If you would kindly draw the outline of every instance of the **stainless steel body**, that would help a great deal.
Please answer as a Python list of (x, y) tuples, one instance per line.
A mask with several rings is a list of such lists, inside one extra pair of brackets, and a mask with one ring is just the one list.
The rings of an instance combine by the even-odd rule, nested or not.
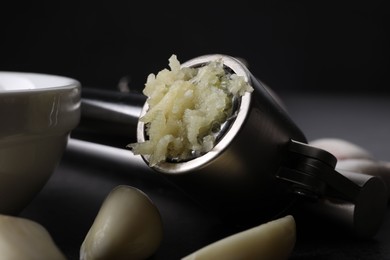
[[(214, 148), (205, 154), (190, 160), (178, 162), (167, 161), (159, 163), (151, 168), (208, 210), (212, 211), (228, 221), (245, 226), (256, 224), (284, 215), (293, 206), (348, 228), (358, 237), (372, 237), (381, 226), (387, 205), (388, 192), (383, 180), (377, 177), (353, 173), (340, 173), (335, 170), (337, 159), (331, 154), (323, 150), (309, 146), (305, 136), (289, 116), (288, 113), (271, 90), (249, 72), (246, 66), (239, 60), (229, 56), (216, 54), (198, 57), (182, 64), (182, 66), (198, 67), (218, 58), (222, 59), (227, 70), (244, 77), (255, 90), (241, 97), (235, 106), (236, 116), (225, 125)], [(137, 117), (134, 121), (134, 111), (141, 116), (149, 109), (145, 97), (135, 97), (130, 97), (133, 104), (120, 104), (131, 109), (131, 113), (127, 114), (128, 120), (123, 121), (123, 115), (116, 117), (111, 114), (118, 113), (116, 104), (109, 105), (109, 100), (91, 106), (90, 98), (84, 99), (84, 107), (88, 109), (86, 115), (96, 119), (103, 119), (99, 115), (110, 115), (109, 124), (116, 123), (108, 132), (115, 133), (115, 127), (129, 123), (127, 127), (133, 129), (133, 122), (137, 121), (136, 139), (139, 143), (148, 139), (143, 122)], [(129, 133), (127, 143), (133, 142), (134, 136)], [(136, 109), (140, 102), (144, 102), (141, 110)], [(143, 160), (148, 164), (148, 156), (142, 156)], [(119, 128), (117, 133), (124, 133)]]
[[(288, 191), (275, 177), (283, 154), (282, 151), (292, 138), (306, 143), (306, 137), (295, 125), (284, 110), (277, 102), (272, 95), (246, 68), (240, 61), (230, 57), (219, 55), (211, 55), (197, 58), (181, 65), (184, 66), (200, 66), (214, 59), (222, 58), (224, 63), (237, 74), (246, 78), (255, 89), (253, 93), (247, 93), (241, 98), (237, 110), (237, 116), (212, 150), (197, 158), (183, 162), (162, 162), (152, 168), (163, 174), (169, 180), (187, 193), (196, 201), (226, 218), (236, 221), (241, 218), (247, 221), (252, 218), (256, 221), (261, 221), (274, 217), (284, 209), (290, 206), (295, 198), (287, 195)], [(137, 136), (140, 143), (146, 140), (143, 123), (139, 121)], [(144, 105), (143, 114), (148, 109), (147, 104)], [(149, 160), (146, 155), (145, 160)]]

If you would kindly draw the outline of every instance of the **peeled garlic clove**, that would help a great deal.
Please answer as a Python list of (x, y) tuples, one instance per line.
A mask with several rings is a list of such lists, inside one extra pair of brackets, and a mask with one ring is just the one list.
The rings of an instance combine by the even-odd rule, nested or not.
[(66, 258), (54, 242), (46, 229), (38, 223), (31, 220), (19, 217), (4, 215), (0, 215), (0, 249), (1, 259), (12, 259), (35, 260), (65, 260)]
[(290, 215), (262, 224), (258, 226), (235, 234), (215, 242), (202, 248), (195, 252), (181, 259), (183, 260), (221, 259), (264, 259), (283, 260), (288, 259), (295, 245), (296, 237), (296, 226), (295, 219)]
[(93, 223), (84, 240), (80, 249), (80, 259), (85, 260), (100, 259), (98, 260), (111, 259), (145, 259), (151, 256), (157, 249), (162, 241), (163, 229), (161, 216), (157, 208), (151, 200), (145, 193), (138, 189), (127, 185), (120, 185), (112, 190), (103, 203)]

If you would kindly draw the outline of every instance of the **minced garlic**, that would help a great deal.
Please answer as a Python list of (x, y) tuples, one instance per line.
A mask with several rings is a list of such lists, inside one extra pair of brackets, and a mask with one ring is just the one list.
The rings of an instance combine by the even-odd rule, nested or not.
[(134, 154), (148, 155), (149, 166), (152, 166), (160, 162), (168, 160), (179, 161), (187, 160), (210, 151), (215, 146), (216, 138), (214, 133), (232, 115), (233, 99), (253, 90), (251, 86), (245, 81), (244, 77), (225, 72), (223, 60), (216, 60), (200, 67), (182, 67), (176, 56), (172, 55), (169, 59), (170, 70), (164, 69), (155, 74), (149, 74), (143, 92), (147, 97), (148, 111), (139, 119), (144, 123), (147, 140), (141, 143), (132, 143), (127, 146), (132, 149)]

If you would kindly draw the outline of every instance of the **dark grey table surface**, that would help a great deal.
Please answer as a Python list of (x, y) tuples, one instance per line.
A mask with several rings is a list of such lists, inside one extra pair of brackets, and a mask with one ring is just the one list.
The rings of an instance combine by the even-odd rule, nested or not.
[[(44, 188), (25, 210), (20, 215), (34, 220), (46, 227), (60, 248), (70, 260), (79, 259), (79, 248), (99, 209), (103, 200), (110, 190), (121, 183), (137, 187), (146, 192), (156, 204), (162, 215), (164, 226), (164, 236), (161, 246), (151, 259), (179, 259), (207, 244), (231, 234), (235, 230), (220, 221), (216, 216), (205, 211), (158, 176), (146, 170), (137, 162), (124, 160), (129, 152), (125, 149), (112, 160), (99, 155), (89, 155), (68, 149), (58, 167)], [(302, 130), (309, 140), (326, 137), (342, 138), (362, 146), (380, 160), (390, 160), (390, 96), (357, 94), (353, 95), (342, 94), (338, 95), (323, 94), (281, 93), (280, 96), (292, 118)], [(356, 239), (342, 230), (334, 228), (331, 223), (322, 222), (309, 216), (297, 226), (297, 242), (290, 259), (390, 259), (390, 211), (388, 208), (383, 226), (373, 238), (362, 240)]]

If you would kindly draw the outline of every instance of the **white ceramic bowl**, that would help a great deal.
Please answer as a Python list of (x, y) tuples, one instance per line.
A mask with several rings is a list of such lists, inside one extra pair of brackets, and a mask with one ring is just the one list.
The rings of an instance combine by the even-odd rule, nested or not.
[(80, 118), (81, 85), (77, 80), (61, 76), (21, 72), (0, 72), (0, 214), (16, 214), (26, 207), (42, 188), (48, 180), (60, 161), (67, 143), (70, 132), (78, 125)]

